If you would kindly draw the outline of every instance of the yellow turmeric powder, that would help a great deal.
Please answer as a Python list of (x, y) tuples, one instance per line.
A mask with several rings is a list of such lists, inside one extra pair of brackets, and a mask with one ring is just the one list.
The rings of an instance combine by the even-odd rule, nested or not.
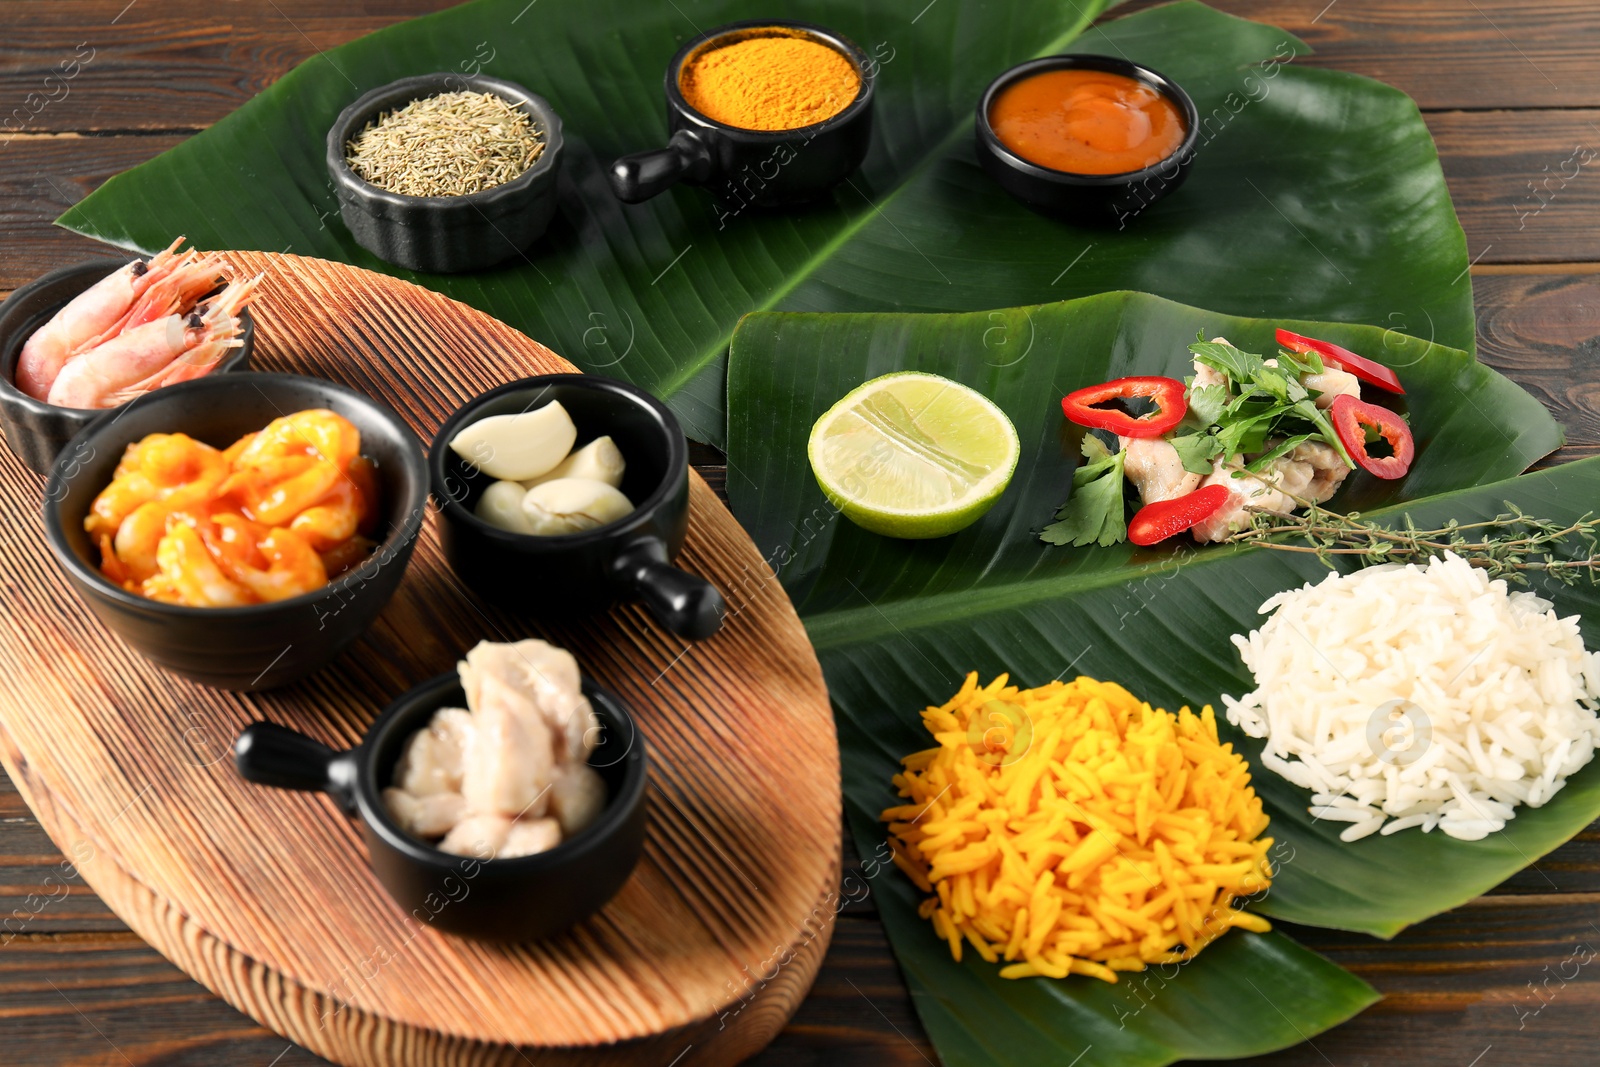
[(678, 85), (687, 103), (702, 114), (725, 125), (754, 130), (789, 130), (820, 123), (844, 110), (859, 94), (862, 77), (847, 56), (809, 37), (787, 34), (775, 28), (697, 53), (683, 66)]

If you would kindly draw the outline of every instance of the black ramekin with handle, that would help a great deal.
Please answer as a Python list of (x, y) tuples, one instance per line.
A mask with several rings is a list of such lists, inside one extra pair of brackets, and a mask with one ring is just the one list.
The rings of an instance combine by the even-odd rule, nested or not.
[[(984, 170), (1009, 194), (1036, 211), (1073, 222), (1124, 227), (1152, 204), (1177, 189), (1185, 181), (1195, 156), (1199, 132), (1199, 114), (1193, 101), (1181, 87), (1154, 69), (1118, 57), (1084, 53), (1044, 57), (1007, 69), (988, 86), (977, 106), (975, 132), (977, 157)], [(1140, 170), (1118, 174), (1076, 174), (1039, 165), (1017, 155), (1002, 143), (988, 120), (996, 96), (1013, 83), (1040, 73), (1065, 69), (1095, 70), (1125, 76), (1145, 84), (1170, 100), (1183, 116), (1186, 134), (1178, 148), (1165, 158)]]
[[(420, 441), (400, 415), (379, 402), (337, 383), (309, 377), (251, 372), (206, 377), (154, 391), (85, 429), (62, 451), (51, 472), (42, 509), (47, 541), (67, 579), (102, 623), (156, 664), (192, 680), (225, 689), (259, 690), (289, 683), (327, 664), (369, 627), (391, 598), (407, 566), (427, 508), (429, 479)], [(281, 601), (238, 607), (196, 607), (160, 602), (123, 589), (100, 573), (98, 547), (91, 542), (82, 525), (96, 496), (109, 484), (126, 447), (152, 433), (181, 432), (221, 449), (283, 415), (314, 408), (328, 408), (350, 420), (361, 433), (361, 452), (375, 461), (380, 500), (379, 545), (365, 562), (316, 591)]]
[[(858, 45), (832, 30), (807, 22), (767, 19), (730, 23), (692, 38), (668, 62), (664, 83), (670, 139), (664, 148), (631, 154), (614, 161), (609, 178), (615, 195), (629, 204), (645, 201), (680, 183), (705, 187), (729, 208), (768, 208), (801, 204), (823, 196), (860, 166), (870, 148), (876, 65)], [(715, 121), (692, 107), (681, 94), (680, 73), (694, 56), (767, 31), (807, 37), (835, 50), (852, 62), (862, 81), (857, 97), (840, 112), (821, 122), (794, 129), (769, 131), (744, 129)]]
[(235, 744), (235, 763), (242, 777), (262, 785), (329, 793), (361, 826), (375, 874), (397, 904), (416, 921), (460, 936), (514, 942), (553, 936), (601, 908), (625, 884), (642, 854), (646, 820), (645, 793), (647, 762), (644, 740), (620, 698), (586, 680), (582, 686), (600, 723), (600, 736), (589, 762), (606, 784), (608, 801), (595, 822), (546, 852), (524, 857), (491, 860), (447, 854), (400, 829), (381, 800), (406, 741), (441, 707), (465, 707), (460, 678), (452, 672), (425, 682), (400, 697), (377, 719), (357, 748), (342, 753), (282, 726), (261, 721), (245, 729)]
[[(385, 261), (417, 271), (441, 273), (473, 271), (490, 267), (521, 253), (545, 231), (557, 208), (557, 181), (563, 146), (561, 119), (547, 101), (516, 83), (482, 74), (440, 72), (397, 80), (364, 94), (342, 111), (326, 136), (326, 165), (339, 202), (342, 220), (358, 243)], [(481, 192), (459, 196), (417, 197), (387, 191), (360, 178), (346, 162), (346, 143), (380, 114), (435, 94), (463, 91), (494, 93), (529, 116), (544, 138), (545, 148), (533, 165), (514, 179)]]
[[(51, 271), (15, 290), (0, 306), (0, 422), (7, 445), (32, 471), (47, 475), (58, 454), (76, 434), (112, 409), (83, 409), (55, 406), (28, 396), (16, 387), (15, 380), (21, 352), (28, 338), (68, 302), (130, 261), (125, 259), (103, 258)], [(242, 346), (229, 351), (209, 374), (216, 374), (247, 368), (255, 330), (248, 308), (239, 314)]]
[[(671, 565), (687, 534), (689, 511), (688, 454), (686, 440), (674, 415), (658, 400), (629, 383), (594, 375), (558, 374), (527, 378), (491, 390), (458, 409), (435, 434), (428, 460), (443, 550), (452, 569), (470, 589), (487, 600), (535, 617), (562, 619), (604, 610), (620, 600), (642, 600), (664, 626), (683, 637), (707, 638), (719, 629), (726, 609), (722, 595), (707, 581)], [(577, 448), (603, 435), (611, 435), (627, 464), (621, 490), (635, 506), (630, 514), (609, 524), (579, 533), (543, 536), (506, 531), (478, 517), (473, 510), (485, 489), (495, 481), (459, 457), (448, 445), (457, 432), (480, 419), (532, 410), (552, 401), (560, 401), (578, 427)]]

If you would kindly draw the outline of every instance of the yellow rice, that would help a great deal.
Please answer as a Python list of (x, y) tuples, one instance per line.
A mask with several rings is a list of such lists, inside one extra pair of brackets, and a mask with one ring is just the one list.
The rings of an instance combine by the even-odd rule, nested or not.
[(960, 961), (965, 941), (987, 962), (1007, 961), (1002, 977), (1090, 975), (1115, 983), (1118, 971), (1142, 971), (1148, 964), (1182, 962), (1231, 927), (1266, 932), (1269, 923), (1234, 907), (1237, 899), (1261, 893), (1270, 885), (1268, 822), (1243, 759), (1219, 741), (1212, 707), (1172, 714), (1139, 701), (1118, 685), (1082, 677), (1029, 690), (1009, 686), (1006, 674), (982, 688), (973, 672), (949, 703), (920, 713), (938, 746), (906, 757), (894, 783), (906, 803), (886, 810), (895, 862), (929, 896), (919, 908)]

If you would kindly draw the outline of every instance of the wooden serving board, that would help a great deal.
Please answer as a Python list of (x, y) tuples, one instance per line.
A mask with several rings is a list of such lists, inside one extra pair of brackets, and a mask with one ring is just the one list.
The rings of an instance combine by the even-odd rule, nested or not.
[[(330, 1060), (351, 1065), (733, 1064), (768, 1044), (810, 987), (832, 933), (839, 875), (841, 810), (838, 749), (822, 674), (793, 608), (754, 545), (700, 478), (691, 472), (691, 530), (679, 563), (722, 588), (731, 610), (722, 634), (692, 646), (661, 629), (636, 605), (587, 622), (545, 629), (479, 602), (447, 570), (430, 519), (397, 595), (370, 632), (328, 668), (289, 688), (247, 695), (207, 689), (159, 671), (99, 625), (60, 576), (41, 535), (42, 481), (1, 448), (0, 538), (9, 607), (0, 625), (0, 760), (65, 855), (125, 922), (185, 971), (256, 1020)], [(597, 916), (553, 941), (506, 947), (454, 939), (403, 915), (371, 874), (358, 830), (326, 797), (249, 786), (233, 772), (229, 746), (244, 725), (264, 717), (349, 748), (392, 697), (446, 669), (478, 639), (510, 640), (538, 634), (573, 650), (585, 672), (629, 701), (650, 749), (649, 827), (644, 859), (620, 894)], [(457, 405), (493, 386), (528, 375), (575, 369), (545, 347), (475, 310), (404, 282), (335, 263), (284, 255), (236, 253), (239, 267), (268, 273), (257, 305), (256, 368), (332, 378), (383, 400), (405, 415), (425, 442)]]

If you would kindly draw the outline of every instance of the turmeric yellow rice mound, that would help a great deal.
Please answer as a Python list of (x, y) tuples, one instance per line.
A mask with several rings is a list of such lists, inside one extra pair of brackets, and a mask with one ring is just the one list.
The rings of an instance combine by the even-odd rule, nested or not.
[(988, 962), (1010, 961), (1002, 977), (1090, 975), (1115, 983), (1118, 972), (1185, 960), (1232, 927), (1266, 932), (1269, 923), (1235, 908), (1237, 900), (1264, 892), (1270, 884), (1268, 823), (1244, 759), (1219, 741), (1212, 707), (1172, 714), (1139, 701), (1120, 686), (1084, 677), (1024, 691), (1008, 685), (1006, 674), (982, 688), (974, 672), (948, 704), (920, 713), (938, 746), (906, 757), (893, 783), (907, 803), (885, 810), (896, 864), (930, 897), (919, 908), (960, 961), (965, 941)]

